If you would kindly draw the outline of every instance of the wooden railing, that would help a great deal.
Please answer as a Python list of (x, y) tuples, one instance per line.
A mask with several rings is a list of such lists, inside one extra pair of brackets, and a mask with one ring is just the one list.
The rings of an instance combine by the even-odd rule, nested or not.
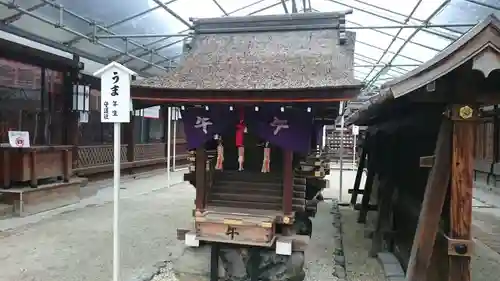
[[(80, 173), (88, 174), (108, 171), (111, 171), (113, 163), (113, 145), (109, 145), (99, 145), (79, 146), (77, 149), (77, 158), (76, 165), (74, 168), (78, 175)], [(126, 144), (121, 146), (121, 156), (122, 168), (127, 168), (160, 164), (166, 162), (165, 151), (166, 143), (152, 143), (148, 144), (138, 144), (134, 145), (133, 154), (130, 158), (128, 153), (131, 153)], [(179, 141), (176, 145), (176, 163), (179, 164), (186, 162), (187, 152), (186, 141)]]
[[(77, 163), (76, 168), (84, 168), (96, 166), (107, 165), (113, 165), (113, 145), (91, 145), (89, 146), (79, 146), (77, 156)], [(121, 145), (121, 149), (120, 153), (121, 157), (121, 162), (127, 162), (127, 145)]]
[(152, 159), (165, 158), (166, 153), (165, 152), (165, 147), (166, 149), (165, 143), (153, 143), (151, 144), (138, 144), (134, 146), (134, 152), (135, 160), (147, 160)]

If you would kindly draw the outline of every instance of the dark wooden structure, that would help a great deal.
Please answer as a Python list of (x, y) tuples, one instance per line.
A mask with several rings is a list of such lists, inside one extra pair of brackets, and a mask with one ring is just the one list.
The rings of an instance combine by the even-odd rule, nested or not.
[(384, 85), (377, 101), (354, 114), (347, 122), (369, 126), (364, 144), (361, 163), (366, 163), (368, 174), (364, 189), (360, 190), (358, 180), (353, 190), (353, 196), (363, 195), (358, 222), (365, 222), (367, 212), (378, 210), (378, 219), (372, 237), (372, 255), (383, 250), (393, 251), (406, 269), (406, 281), (466, 281), (471, 280), (470, 262), (474, 244), (471, 238), (472, 198), (475, 134), (481, 113), (478, 107), (500, 103), (500, 21), (494, 16), (490, 16), (456, 41), (431, 60), (405, 75)]
[[(190, 107), (195, 106), (203, 107), (213, 104), (251, 108), (271, 103), (287, 108), (304, 110), (309, 107), (315, 116), (334, 120), (338, 112), (338, 101), (351, 99), (358, 94), (361, 86), (353, 77), (354, 34), (337, 29), (345, 21), (343, 13), (308, 13), (277, 16), (232, 17), (194, 20), (194, 37), (188, 46), (180, 67), (163, 77), (149, 78), (137, 81), (132, 87), (132, 95), (135, 103), (147, 106), (161, 104)], [(194, 228), (182, 232), (181, 238), (190, 246), (199, 246), (199, 240), (214, 243), (212, 265), (217, 263), (219, 244), (236, 244), (261, 247), (261, 254), (268, 251), (283, 251), (278, 244), (302, 253), (309, 237), (298, 234), (294, 228), (299, 213), (305, 213), (307, 208), (306, 187), (307, 180), (324, 177), (324, 163), (315, 156), (306, 159), (290, 150), (275, 147), (273, 151), (278, 151), (279, 158), (271, 161), (277, 168), (271, 168), (271, 173), (265, 174), (248, 170), (241, 172), (225, 166), (223, 171), (214, 171), (214, 155), (201, 145), (192, 152), (193, 168), (192, 178), (187, 177), (196, 187), (195, 207), (193, 214), (195, 223)], [(303, 272), (301, 268), (296, 274)]]

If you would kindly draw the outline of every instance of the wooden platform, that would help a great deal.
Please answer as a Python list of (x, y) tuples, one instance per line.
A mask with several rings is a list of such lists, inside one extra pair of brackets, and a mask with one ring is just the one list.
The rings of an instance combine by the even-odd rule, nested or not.
[(71, 178), (69, 182), (51, 183), (52, 184), (41, 185), (37, 188), (23, 187), (7, 189), (0, 189), (0, 204), (6, 204), (12, 206), (12, 214), (16, 216), (25, 216), (53, 209), (78, 202), (83, 198), (88, 197), (95, 194), (97, 192), (88, 192), (84, 186), (87, 182), (87, 180), (83, 178)]

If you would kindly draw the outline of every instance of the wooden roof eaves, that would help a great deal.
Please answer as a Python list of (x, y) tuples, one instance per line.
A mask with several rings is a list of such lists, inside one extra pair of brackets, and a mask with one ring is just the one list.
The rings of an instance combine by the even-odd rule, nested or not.
[[(164, 103), (191, 103), (195, 102), (216, 103), (221, 103), (270, 102), (286, 102), (319, 103), (349, 100), (356, 97), (359, 93), (361, 89), (361, 85), (348, 85), (344, 86), (298, 89), (293, 88), (289, 89), (183, 89), (159, 88), (139, 86), (131, 86), (132, 99), (154, 102), (159, 104)], [(281, 93), (278, 95), (273, 95), (273, 93)]]
[(345, 121), (347, 126), (354, 124), (357, 125), (369, 125), (370, 120), (376, 118), (383, 109), (394, 100), (394, 96), (390, 88), (381, 90), (380, 94), (374, 98), (370, 100), (369, 104), (367, 104), (351, 115)]
[[(433, 58), (411, 71), (383, 85), (382, 88), (390, 88), (395, 98), (398, 98), (416, 90), (452, 71), (470, 59), (479, 52), (488, 46), (500, 48), (500, 38), (495, 42), (488, 41), (486, 36), (475, 43), (473, 48), (462, 48), (467, 44), (479, 38), (482, 33), (491, 27), (500, 31), (500, 20), (493, 14), (471, 29), (461, 37), (447, 47)], [(453, 56), (457, 58), (454, 62), (449, 59)]]

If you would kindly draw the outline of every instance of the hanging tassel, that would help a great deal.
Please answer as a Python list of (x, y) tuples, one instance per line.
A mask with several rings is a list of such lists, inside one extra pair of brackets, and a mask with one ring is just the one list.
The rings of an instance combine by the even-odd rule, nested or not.
[(245, 169), (243, 169), (244, 159), (244, 148), (245, 147), (242, 146), (238, 147), (238, 157), (239, 169), (237, 170), (242, 171)]
[(217, 147), (217, 160), (215, 168), (217, 170), (223, 170), (224, 154), (224, 148), (221, 142), (220, 141)]
[(271, 151), (269, 147), (267, 142), (264, 148), (264, 154), (262, 168), (261, 172), (264, 173), (269, 173), (270, 171), (270, 155)]

